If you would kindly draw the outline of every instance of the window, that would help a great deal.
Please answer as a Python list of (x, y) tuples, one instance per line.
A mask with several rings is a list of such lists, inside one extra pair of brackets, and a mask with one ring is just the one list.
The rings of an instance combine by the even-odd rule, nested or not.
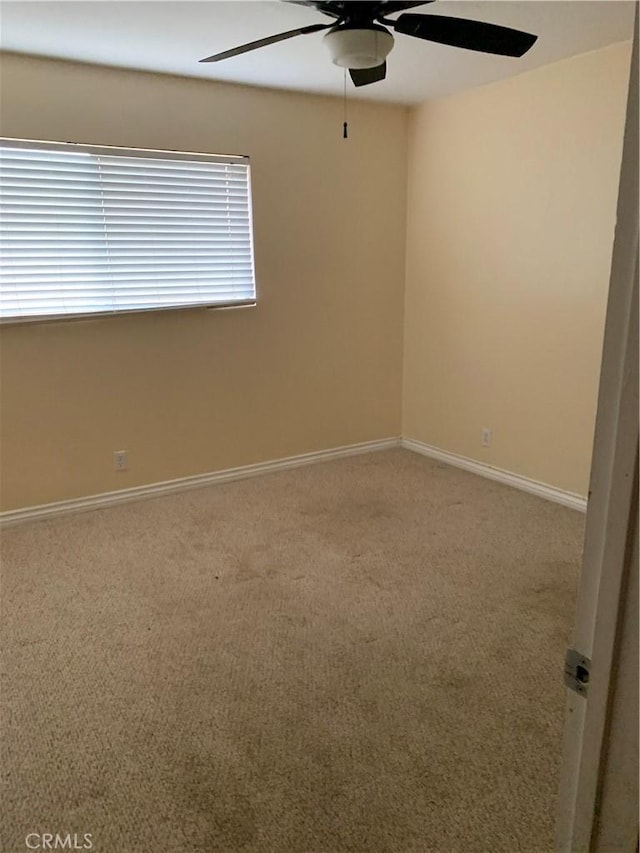
[(2, 276), (0, 280), (0, 320), (10, 322), (199, 306), (203, 307), (255, 304), (249, 158), (0, 139), (0, 246), (2, 253)]

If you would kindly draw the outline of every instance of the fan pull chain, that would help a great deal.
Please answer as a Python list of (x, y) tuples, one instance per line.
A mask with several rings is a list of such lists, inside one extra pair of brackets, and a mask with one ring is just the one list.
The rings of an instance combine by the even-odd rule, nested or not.
[(344, 70), (344, 79), (343, 100), (344, 110), (343, 133), (343, 139), (348, 139), (347, 107), (347, 90), (346, 71), (346, 67)]

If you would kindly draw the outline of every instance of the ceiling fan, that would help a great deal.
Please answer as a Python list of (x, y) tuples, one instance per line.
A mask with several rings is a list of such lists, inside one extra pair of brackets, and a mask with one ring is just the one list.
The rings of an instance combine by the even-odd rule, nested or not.
[[(397, 0), (284, 0), (299, 5), (309, 6), (334, 19), (333, 23), (309, 25), (264, 38), (202, 59), (203, 63), (216, 62), (287, 39), (329, 29), (324, 38), (334, 64), (347, 68), (355, 87), (364, 86), (384, 79), (386, 75), (386, 58), (395, 43), (389, 27), (398, 33), (446, 45), (499, 55), (519, 57), (528, 51), (536, 41), (537, 36), (502, 26), (466, 19), (428, 14), (404, 14), (405, 10), (423, 5), (434, 0), (420, 0), (413, 2)], [(402, 12), (398, 18), (391, 20), (387, 15)]]

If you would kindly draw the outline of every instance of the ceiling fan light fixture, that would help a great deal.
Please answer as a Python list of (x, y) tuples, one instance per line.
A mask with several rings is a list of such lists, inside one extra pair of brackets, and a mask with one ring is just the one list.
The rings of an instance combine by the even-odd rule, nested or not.
[(341, 67), (352, 69), (363, 69), (377, 67), (385, 61), (394, 44), (394, 38), (385, 28), (375, 25), (366, 28), (358, 27), (340, 27), (331, 30), (325, 35), (323, 40), (328, 47), (333, 63)]

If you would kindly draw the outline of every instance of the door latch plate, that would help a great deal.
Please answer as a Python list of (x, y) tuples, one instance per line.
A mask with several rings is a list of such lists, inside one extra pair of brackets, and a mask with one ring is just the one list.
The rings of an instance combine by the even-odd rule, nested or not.
[(580, 695), (585, 696), (587, 695), (590, 676), (591, 661), (573, 648), (569, 648), (566, 653), (565, 660), (564, 681), (567, 687)]

